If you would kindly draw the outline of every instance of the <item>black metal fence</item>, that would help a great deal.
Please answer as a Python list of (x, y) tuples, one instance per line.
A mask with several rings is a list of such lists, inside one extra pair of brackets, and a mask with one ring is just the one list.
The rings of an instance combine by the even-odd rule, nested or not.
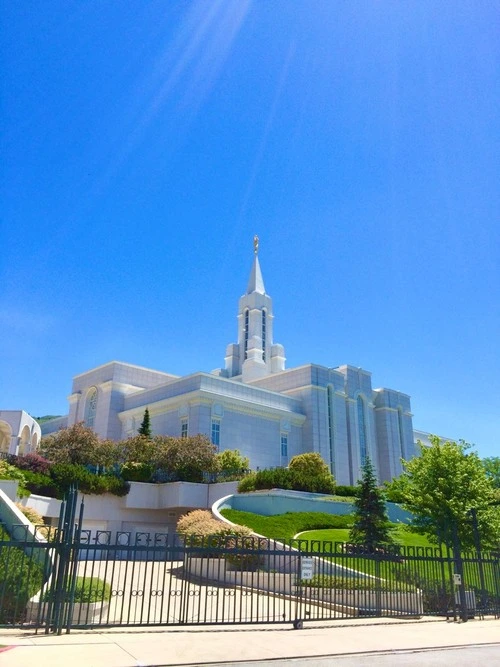
[(31, 627), (59, 633), (78, 627), (157, 626), (200, 624), (291, 623), (299, 629), (304, 621), (338, 619), (363, 616), (394, 617), (433, 615), (466, 619), (475, 616), (500, 615), (500, 563), (498, 553), (460, 553), (458, 562), (448, 550), (413, 547), (369, 551), (358, 545), (294, 540), (283, 543), (262, 538), (195, 538), (183, 544), (178, 537), (161, 533), (86, 531), (81, 529), (82, 509), (76, 518), (76, 493), (74, 500), (63, 505), (58, 528), (44, 532), (47, 542), (34, 541), (31, 532), (24, 526), (14, 527), (9, 539), (5, 533), (0, 535), (0, 625)]

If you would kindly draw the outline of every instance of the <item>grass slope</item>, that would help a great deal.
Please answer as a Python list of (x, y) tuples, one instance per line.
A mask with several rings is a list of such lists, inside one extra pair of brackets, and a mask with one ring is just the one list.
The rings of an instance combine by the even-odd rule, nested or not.
[(331, 528), (348, 528), (352, 523), (352, 517), (348, 515), (341, 516), (315, 512), (300, 512), (269, 516), (264, 516), (232, 509), (225, 509), (220, 512), (225, 518), (234, 523), (247, 526), (260, 535), (279, 540), (285, 540), (293, 538), (296, 534), (302, 531)]

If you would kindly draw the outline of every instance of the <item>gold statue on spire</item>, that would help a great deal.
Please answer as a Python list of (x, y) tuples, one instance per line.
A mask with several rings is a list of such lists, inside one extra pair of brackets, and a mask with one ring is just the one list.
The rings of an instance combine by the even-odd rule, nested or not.
[(254, 249), (254, 253), (257, 254), (259, 249), (259, 237), (256, 235), (254, 235), (253, 241)]

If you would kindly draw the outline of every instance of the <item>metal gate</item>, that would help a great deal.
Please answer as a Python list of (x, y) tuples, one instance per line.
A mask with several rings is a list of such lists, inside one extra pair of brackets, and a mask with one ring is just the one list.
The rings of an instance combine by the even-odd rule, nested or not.
[(11, 531), (10, 539), (0, 536), (0, 625), (37, 628), (59, 633), (75, 628), (126, 626), (165, 626), (169, 625), (291, 623), (298, 629), (305, 621), (338, 619), (363, 616), (394, 617), (433, 615), (451, 615), (463, 618), (484, 614), (500, 615), (500, 568), (498, 554), (460, 554), (460, 562), (450, 553), (441, 549), (407, 548), (368, 550), (358, 545), (293, 540), (286, 543), (255, 537), (194, 538), (185, 544), (176, 536), (159, 533), (88, 531), (82, 530), (83, 505), (76, 517), (76, 494), (74, 490), (63, 505), (59, 524), (45, 542), (35, 541), (24, 526)]

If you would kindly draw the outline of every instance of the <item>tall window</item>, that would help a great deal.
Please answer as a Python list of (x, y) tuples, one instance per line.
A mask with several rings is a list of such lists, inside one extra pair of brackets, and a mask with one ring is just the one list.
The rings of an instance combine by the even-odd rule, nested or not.
[(211, 440), (212, 444), (216, 446), (218, 448), (220, 445), (220, 420), (214, 419), (213, 419), (211, 423)]
[(249, 311), (250, 310), (246, 309), (244, 315), (245, 319), (244, 330), (244, 358), (247, 359), (248, 349), (249, 327)]
[(288, 456), (288, 435), (285, 433), (281, 433), (280, 440), (281, 457), (283, 458), (287, 458)]
[(262, 355), (263, 361), (266, 361), (266, 311), (262, 309), (262, 348), (263, 352)]
[(398, 422), (399, 432), (400, 448), (401, 458), (405, 458), (404, 444), (403, 423), (403, 414), (402, 409), (400, 406), (398, 409)]
[(188, 421), (186, 418), (182, 418), (184, 419), (181, 419), (181, 436), (182, 438), (186, 438), (188, 435)]
[(364, 403), (362, 398), (358, 395), (357, 402), (358, 421), (359, 437), (360, 449), (361, 465), (365, 464), (367, 456), (367, 450), (366, 427), (365, 420)]
[(331, 473), (335, 476), (335, 462), (334, 439), (334, 432), (333, 409), (333, 390), (331, 385), (328, 385), (327, 390), (327, 401), (328, 423), (329, 444), (330, 454), (330, 463)]
[(86, 426), (90, 428), (94, 428), (95, 416), (96, 415), (97, 399), (98, 395), (97, 388), (93, 387), (88, 391), (85, 410), (85, 416), (84, 421)]

